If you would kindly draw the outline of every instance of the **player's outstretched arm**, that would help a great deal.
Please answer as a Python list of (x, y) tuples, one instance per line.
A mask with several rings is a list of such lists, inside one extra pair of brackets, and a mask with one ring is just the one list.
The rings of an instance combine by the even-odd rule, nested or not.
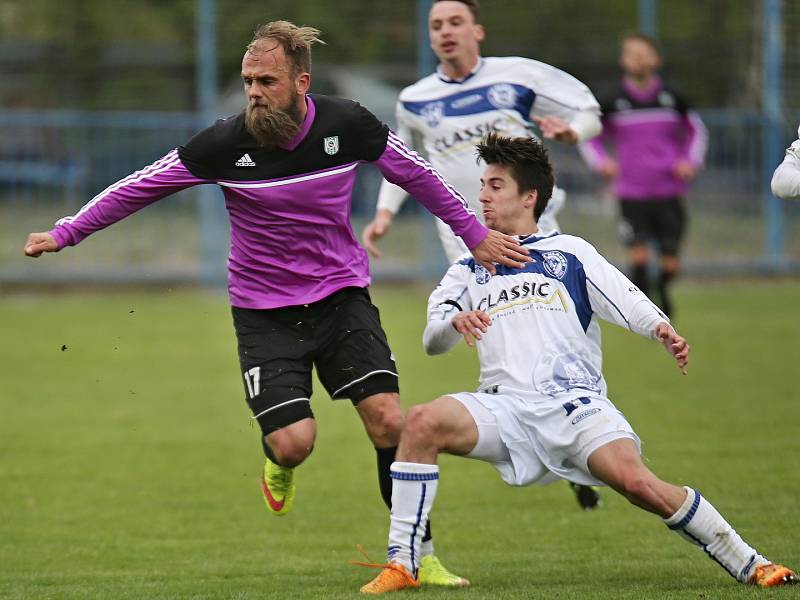
[(485, 312), (481, 310), (475, 310), (473, 311), (461, 312), (454, 316), (451, 321), (451, 325), (462, 335), (466, 343), (469, 347), (473, 347), (476, 341), (481, 340), (483, 335), (491, 324), (491, 317)]
[(393, 221), (394, 214), (389, 209), (379, 208), (376, 212), (376, 214), (372, 221), (362, 229), (361, 240), (363, 245), (374, 258), (381, 258), (381, 253), (376, 245), (377, 241), (385, 235), (389, 230)]
[(530, 261), (529, 252), (526, 248), (520, 245), (518, 238), (489, 229), (488, 235), (471, 251), (476, 260), (482, 264), (493, 275), (497, 271), (492, 263), (498, 263), (513, 268), (522, 268)]
[(662, 343), (665, 348), (675, 359), (678, 367), (685, 376), (687, 372), (688, 359), (690, 351), (690, 347), (687, 341), (681, 336), (666, 322), (662, 322), (657, 325), (656, 330), (656, 338)]
[(51, 234), (46, 232), (38, 232), (36, 233), (30, 233), (24, 246), (24, 252), (26, 256), (33, 257), (38, 257), (45, 252), (56, 252), (58, 248), (57, 242)]

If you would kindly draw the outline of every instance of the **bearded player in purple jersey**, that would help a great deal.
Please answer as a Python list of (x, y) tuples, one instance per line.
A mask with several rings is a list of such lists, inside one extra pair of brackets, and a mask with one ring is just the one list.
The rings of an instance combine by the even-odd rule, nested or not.
[[(448, 223), (485, 267), (494, 273), (493, 263), (516, 268), (529, 260), (516, 238), (486, 229), (468, 209), (464, 200), (435, 170), (366, 109), (353, 101), (309, 94), (311, 46), (319, 41), (319, 30), (276, 21), (259, 27), (243, 58), (241, 73), (248, 104), (243, 112), (217, 122), (154, 163), (106, 188), (74, 215), (61, 219), (51, 231), (30, 234), (23, 250), (32, 257), (76, 245), (86, 237), (171, 194), (194, 185), (217, 184), (222, 188), (231, 224), (231, 245), (228, 262), (228, 287), (248, 403), (262, 431), (266, 463), (261, 485), (268, 509), (278, 516), (291, 510), (295, 492), (294, 469), (310, 455), (316, 436), (316, 423), (310, 406), (312, 365), (316, 365), (321, 382), (332, 398), (351, 399), (377, 452), (380, 491), (388, 507), (392, 498), (389, 471), (405, 420), (398, 396), (397, 368), (377, 311), (366, 289), (370, 283), (367, 254), (357, 242), (349, 221), (352, 190), (359, 163), (375, 164), (386, 179), (404, 188), (437, 216)], [(427, 551), (433, 565), (442, 570), (429, 539)], [(467, 583), (451, 573), (451, 585)]]

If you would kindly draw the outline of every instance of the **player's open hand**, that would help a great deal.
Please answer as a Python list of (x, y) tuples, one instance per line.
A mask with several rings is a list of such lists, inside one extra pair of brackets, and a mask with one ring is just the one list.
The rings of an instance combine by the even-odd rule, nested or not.
[(476, 341), (481, 340), (483, 335), (487, 330), (491, 322), (491, 317), (485, 312), (481, 310), (474, 310), (476, 311), (460, 312), (452, 319), (451, 323), (456, 330), (464, 337), (466, 343), (469, 347), (473, 347)]
[(497, 273), (493, 263), (499, 263), (512, 268), (522, 268), (531, 260), (528, 255), (529, 251), (519, 243), (518, 238), (490, 229), (486, 238), (472, 250), (473, 256), (492, 274)]
[(544, 117), (535, 117), (534, 121), (541, 131), (542, 135), (545, 139), (553, 139), (560, 142), (572, 144), (577, 143), (578, 139), (577, 133), (570, 127), (568, 123), (559, 117), (550, 116)]
[(375, 243), (387, 233), (391, 226), (393, 219), (393, 213), (387, 209), (378, 209), (375, 216), (371, 222), (362, 230), (361, 239), (363, 245), (374, 258), (379, 259), (381, 254)]
[(678, 334), (669, 324), (662, 322), (656, 328), (656, 337), (663, 344), (666, 349), (675, 359), (682, 374), (686, 375), (690, 347), (686, 340)]
[(54, 238), (50, 233), (44, 232), (30, 233), (24, 246), (24, 254), (30, 257), (38, 257), (45, 252), (54, 252), (58, 250), (57, 244)]

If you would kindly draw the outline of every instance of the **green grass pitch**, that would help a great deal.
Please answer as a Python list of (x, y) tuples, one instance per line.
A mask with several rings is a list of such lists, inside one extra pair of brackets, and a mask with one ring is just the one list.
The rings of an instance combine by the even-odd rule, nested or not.
[[(313, 403), (320, 431), (314, 454), (297, 472), (298, 494), (293, 514), (275, 519), (263, 507), (258, 484), (261, 463), (258, 433), (244, 402), (229, 309), (222, 294), (167, 290), (148, 293), (113, 292), (84, 295), (5, 295), (0, 301), (0, 598), (141, 599), (251, 599), (358, 598), (357, 589), (376, 572), (347, 564), (360, 542), (377, 560), (384, 556), (388, 518), (376, 488), (375, 457), (355, 412), (347, 402), (332, 403), (318, 390)], [(721, 284), (683, 284), (677, 291), (678, 327), (694, 347), (688, 377), (682, 377), (660, 346), (612, 326), (604, 327), (605, 369), (612, 397), (642, 438), (648, 465), (669, 482), (698, 486), (745, 538), (772, 559), (800, 568), (799, 503), (800, 394), (792, 373), (798, 366), (800, 283), (752, 280)], [(404, 595), (432, 599), (715, 598), (796, 597), (798, 589), (760, 591), (739, 586), (699, 550), (680, 539), (657, 520), (603, 489), (604, 506), (596, 513), (582, 513), (566, 484), (516, 489), (506, 486), (488, 465), (444, 456), (440, 493), (432, 516), (437, 552), (447, 566), (473, 580), (471, 589), (452, 591), (424, 590)], [(467, 347), (439, 358), (424, 357), (420, 343), (427, 289), (390, 286), (373, 291), (398, 360), (405, 406), (449, 392), (475, 388), (476, 360)]]

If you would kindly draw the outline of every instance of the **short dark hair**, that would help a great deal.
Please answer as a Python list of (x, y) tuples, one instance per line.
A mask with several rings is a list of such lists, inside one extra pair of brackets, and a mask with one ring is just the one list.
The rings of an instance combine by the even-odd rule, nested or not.
[(554, 184), (554, 173), (546, 150), (538, 140), (528, 137), (510, 137), (502, 136), (496, 133), (489, 133), (477, 146), (477, 155), (488, 165), (498, 165), (509, 168), (512, 176), (518, 186), (520, 193), (536, 190), (537, 198), (534, 208), (534, 216), (537, 222), (544, 211), (552, 195)]
[(627, 41), (631, 40), (643, 42), (651, 47), (660, 58), (661, 56), (661, 52), (659, 44), (655, 38), (638, 31), (626, 32), (621, 38), (620, 43), (620, 47)]
[[(457, 1), (467, 6), (467, 7), (473, 16), (475, 24), (480, 22), (480, 11), (479, 0), (452, 0)], [(448, 0), (434, 0), (433, 4), (444, 1)]]

